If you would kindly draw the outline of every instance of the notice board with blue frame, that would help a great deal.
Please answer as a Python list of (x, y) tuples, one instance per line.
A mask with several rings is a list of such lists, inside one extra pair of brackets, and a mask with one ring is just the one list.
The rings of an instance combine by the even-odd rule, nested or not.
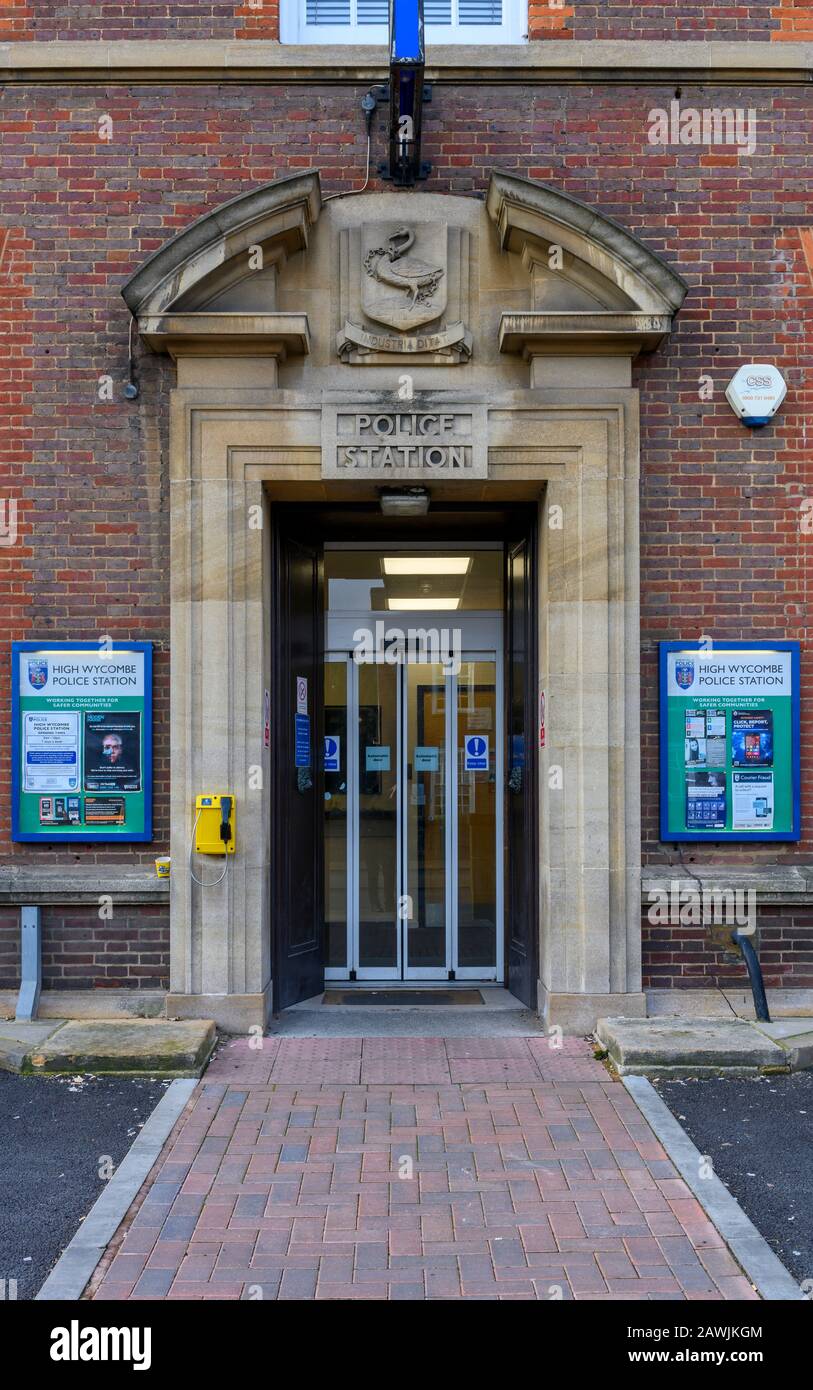
[(798, 841), (801, 837), (800, 796), (800, 649), (798, 641), (722, 642), (713, 646), (691, 641), (664, 641), (659, 644), (660, 736), (660, 840), (665, 841)]
[(152, 837), (152, 643), (122, 640), (108, 647), (93, 642), (60, 642), (45, 640), (12, 643), (12, 840), (20, 842), (149, 842)]

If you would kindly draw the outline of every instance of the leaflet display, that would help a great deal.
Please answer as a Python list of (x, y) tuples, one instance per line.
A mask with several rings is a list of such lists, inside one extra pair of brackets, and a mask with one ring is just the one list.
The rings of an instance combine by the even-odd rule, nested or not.
[(801, 833), (799, 807), (799, 643), (728, 643), (715, 648), (674, 641), (660, 643), (660, 839), (665, 840), (798, 840)]
[(120, 642), (111, 649), (87, 643), (20, 643), (12, 644), (12, 838), (17, 841), (147, 841), (151, 839), (151, 768), (152, 648), (150, 643)]

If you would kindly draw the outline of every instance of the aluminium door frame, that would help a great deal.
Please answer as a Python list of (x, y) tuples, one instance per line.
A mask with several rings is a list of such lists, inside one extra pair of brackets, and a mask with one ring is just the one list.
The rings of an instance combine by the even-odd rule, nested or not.
[(325, 662), (344, 663), (346, 672), (345, 685), (346, 719), (345, 754), (347, 769), (345, 871), (346, 882), (345, 925), (345, 966), (325, 967), (325, 981), (347, 981), (352, 977), (354, 946), (358, 933), (354, 929), (354, 905), (357, 899), (356, 875), (358, 859), (357, 848), (357, 828), (354, 824), (358, 801), (358, 683), (353, 674), (352, 657), (345, 651), (337, 651), (327, 646), (324, 657)]
[[(503, 984), (505, 979), (504, 907), (505, 903), (504, 809), (505, 791), (504, 760), (505, 756), (504, 703), (504, 662), (500, 646), (496, 643), (495, 648), (483, 651), (463, 648), (461, 661), (493, 660), (495, 685), (495, 727), (494, 734), (496, 793), (495, 818), (495, 865), (496, 869), (495, 940), (495, 965), (489, 968), (478, 966), (459, 967), (459, 918), (456, 901), (453, 921), (453, 950), (451, 958), (455, 963), (455, 978), (469, 980), (491, 980), (496, 984)], [(459, 731), (455, 728), (455, 774), (454, 803), (457, 808), (457, 787), (459, 760), (457, 740)], [(454, 886), (458, 881), (458, 834), (455, 839)], [(457, 675), (454, 675), (454, 714), (457, 721)], [(501, 616), (497, 632), (503, 628)]]
[[(403, 979), (448, 982), (453, 965), (452, 944), (452, 851), (455, 803), (452, 799), (452, 787), (454, 759), (454, 716), (452, 686), (457, 677), (441, 666), (444, 701), (444, 795), (443, 799), (444, 829), (444, 964), (435, 966), (410, 966), (409, 961), (409, 918), (400, 915), (401, 933), (403, 940)], [(404, 707), (399, 762), (402, 775), (403, 811), (403, 832), (399, 841), (403, 875), (401, 903), (409, 896), (409, 877), (408, 872), (409, 854), (407, 809), (411, 785), (406, 776), (408, 760), (408, 737), (407, 700), (403, 699)], [(410, 664), (438, 665), (435, 663), (408, 663), (402, 663), (400, 685), (407, 694), (407, 672)]]
[[(352, 651), (348, 656), (354, 695), (354, 738), (355, 762), (353, 824), (354, 829), (353, 848), (353, 882), (354, 896), (353, 915), (350, 926), (351, 948), (351, 969), (356, 980), (367, 981), (400, 981), (402, 977), (402, 951), (400, 926), (396, 924), (396, 965), (384, 967), (360, 966), (360, 881), (361, 877), (360, 854), (361, 841), (360, 820), (359, 716), (360, 703), (359, 692), (360, 664), (353, 660)], [(399, 848), (402, 836), (401, 795), (396, 796), (396, 903), (400, 903), (402, 895)], [(396, 708), (395, 719), (396, 739), (399, 739), (402, 696), (402, 680), (396, 675)], [(397, 745), (394, 757), (396, 776), (400, 776)], [(378, 666), (385, 663), (370, 663)]]
[[(329, 617), (329, 637), (323, 659), (346, 661), (348, 815), (347, 820), (346, 906), (347, 966), (326, 967), (325, 978), (331, 981), (448, 981), (450, 968), (455, 979), (505, 983), (505, 944), (502, 926), (505, 911), (504, 816), (504, 729), (505, 707), (502, 614), (489, 610), (466, 613), (465, 624), (476, 641), (461, 647), (461, 661), (493, 661), (495, 685), (495, 770), (497, 794), (495, 811), (496, 921), (495, 965), (459, 967), (457, 804), (458, 788), (458, 673), (446, 672), (444, 679), (446, 705), (444, 728), (445, 801), (444, 806), (446, 965), (434, 967), (409, 967), (407, 929), (399, 908), (408, 892), (406, 826), (408, 787), (406, 775), (407, 751), (406, 662), (396, 664), (396, 726), (399, 743), (395, 758), (399, 785), (396, 812), (397, 914), (396, 965), (388, 967), (360, 967), (360, 907), (359, 703), (359, 664), (353, 659), (351, 638), (359, 624), (384, 615), (362, 611)], [(429, 620), (431, 613), (398, 613), (408, 626)]]

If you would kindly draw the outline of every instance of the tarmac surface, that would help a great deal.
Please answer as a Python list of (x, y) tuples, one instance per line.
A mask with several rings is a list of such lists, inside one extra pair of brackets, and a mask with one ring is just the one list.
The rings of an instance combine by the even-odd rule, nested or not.
[[(16, 1280), (16, 1299), (32, 1299), (106, 1183), (99, 1173), (106, 1155), (114, 1168), (124, 1158), (140, 1128), (166, 1090), (168, 1082), (149, 1078), (20, 1076), (0, 1071), (0, 1279)], [(14, 1291), (6, 1284), (6, 1298)]]
[(708, 1155), (716, 1172), (779, 1258), (800, 1283), (810, 1279), (813, 1290), (813, 1072), (804, 1072), (787, 1076), (670, 1080), (651, 1078), (656, 1089), (703, 1155)]

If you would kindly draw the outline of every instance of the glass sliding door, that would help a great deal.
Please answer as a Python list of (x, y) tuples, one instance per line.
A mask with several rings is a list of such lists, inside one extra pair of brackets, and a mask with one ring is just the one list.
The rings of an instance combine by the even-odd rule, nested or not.
[(456, 974), (474, 978), (498, 966), (501, 951), (502, 893), (499, 852), (502, 841), (501, 803), (502, 719), (495, 657), (463, 661), (457, 680), (456, 796), (455, 877), (456, 903)]
[[(502, 691), (501, 614), (480, 611), (445, 619), (454, 635), (454, 653), (436, 643), (418, 654), (386, 647), (393, 629), (410, 632), (433, 625), (421, 611), (398, 611), (382, 623), (375, 608), (367, 612), (344, 611), (328, 618), (324, 726), (325, 803), (324, 807), (326, 975), (332, 980), (391, 981), (501, 980), (503, 976), (503, 797), (505, 736)], [(364, 576), (335, 582), (365, 588), (364, 598), (375, 598), (375, 580)], [(339, 599), (349, 604), (356, 599), (356, 588), (339, 590)], [(375, 638), (360, 652), (359, 633)]]
[(399, 725), (401, 706), (400, 669), (378, 662), (354, 666), (358, 688), (357, 722), (358, 742), (356, 815), (357, 865), (357, 919), (355, 966), (359, 978), (385, 978), (397, 976), (400, 966), (399, 899), (400, 761)]
[(348, 928), (351, 916), (348, 843), (350, 792), (349, 782), (350, 754), (348, 742), (348, 660), (344, 655), (326, 657), (324, 685), (324, 872), (325, 970), (345, 968), (351, 943)]
[(404, 754), (406, 766), (403, 849), (402, 910), (405, 946), (404, 978), (449, 978), (449, 918), (447, 898), (449, 846), (447, 803), (449, 678), (441, 664), (408, 663), (403, 669), (405, 688)]

